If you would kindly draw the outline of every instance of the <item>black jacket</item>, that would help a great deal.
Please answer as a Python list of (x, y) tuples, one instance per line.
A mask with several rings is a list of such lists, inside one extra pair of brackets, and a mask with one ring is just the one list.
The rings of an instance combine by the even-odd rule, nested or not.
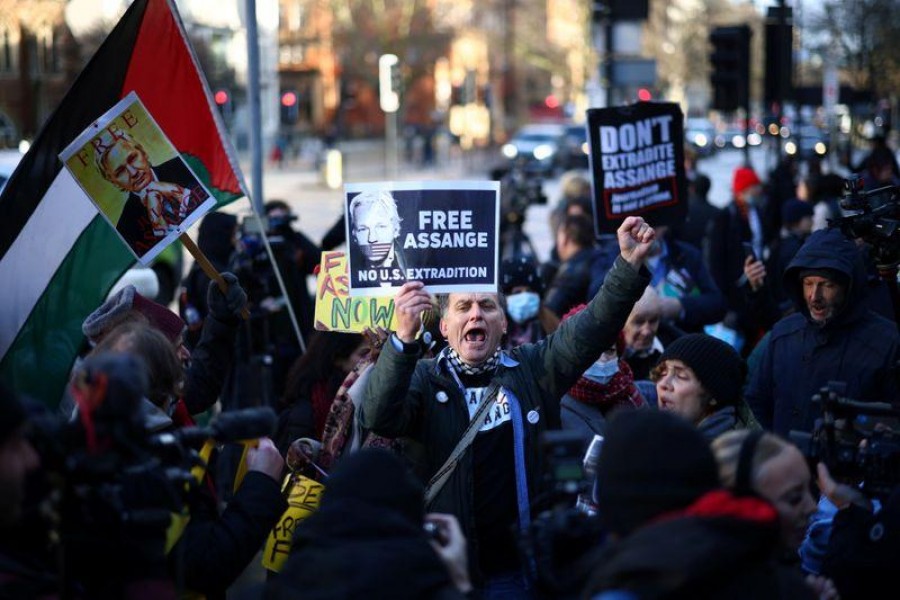
[[(811, 397), (831, 381), (846, 382), (845, 396), (858, 400), (895, 402), (898, 397), (895, 370), (900, 342), (896, 324), (871, 312), (863, 301), (865, 274), (862, 258), (854, 243), (844, 237), (839, 230), (829, 229), (813, 233), (784, 273), (784, 286), (797, 311), (774, 325), (756, 371), (752, 374), (745, 398), (762, 426), (786, 437), (791, 429), (810, 432), (819, 411), (811, 402)], [(849, 282), (843, 309), (823, 327), (812, 321), (803, 295), (800, 272), (812, 268), (830, 268), (843, 274)]]

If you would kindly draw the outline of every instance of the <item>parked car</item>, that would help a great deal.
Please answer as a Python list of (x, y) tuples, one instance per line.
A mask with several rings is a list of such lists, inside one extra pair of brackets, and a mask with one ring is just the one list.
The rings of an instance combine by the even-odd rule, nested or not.
[(791, 135), (784, 143), (784, 150), (786, 154), (796, 156), (801, 159), (807, 159), (825, 156), (828, 152), (830, 147), (828, 134), (817, 127), (813, 125), (803, 125), (794, 130)]
[(560, 153), (565, 144), (566, 125), (547, 122), (546, 124), (529, 124), (522, 127), (501, 149), (502, 155), (511, 162), (516, 161), (525, 165), (527, 169), (544, 174), (551, 174), (560, 167)]
[(699, 156), (710, 156), (715, 150), (716, 146), (714, 145), (715, 135), (715, 128), (711, 122), (707, 119), (701, 118), (690, 118), (685, 121), (685, 143), (690, 148)]
[(580, 169), (589, 169), (589, 146), (587, 138), (587, 130), (585, 124), (571, 124), (566, 127), (563, 147), (560, 153), (559, 160), (560, 167), (565, 170)]

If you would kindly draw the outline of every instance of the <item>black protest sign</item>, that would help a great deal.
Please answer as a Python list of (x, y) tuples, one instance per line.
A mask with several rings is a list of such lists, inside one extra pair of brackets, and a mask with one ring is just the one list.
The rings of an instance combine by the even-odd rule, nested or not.
[(351, 296), (374, 296), (393, 295), (405, 281), (423, 281), (430, 293), (446, 293), (454, 291), (497, 292), (498, 273), (499, 184), (495, 182), (444, 181), (440, 182), (396, 182), (349, 184), (345, 186), (345, 213), (347, 226), (349, 287)]
[(687, 192), (684, 165), (683, 130), (683, 116), (678, 104), (641, 102), (630, 106), (587, 110), (589, 132), (595, 227), (596, 235), (614, 232), (625, 218), (632, 215), (643, 215), (653, 225), (677, 224), (683, 221), (687, 210)]

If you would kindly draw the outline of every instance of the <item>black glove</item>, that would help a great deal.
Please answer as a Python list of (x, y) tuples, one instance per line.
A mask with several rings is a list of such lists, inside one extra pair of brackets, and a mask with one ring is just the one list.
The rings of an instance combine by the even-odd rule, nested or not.
[(240, 318), (240, 313), (247, 302), (247, 294), (240, 285), (236, 276), (228, 271), (221, 274), (228, 286), (227, 291), (223, 294), (215, 281), (211, 281), (208, 288), (207, 301), (209, 312), (217, 320), (227, 323), (237, 323)]

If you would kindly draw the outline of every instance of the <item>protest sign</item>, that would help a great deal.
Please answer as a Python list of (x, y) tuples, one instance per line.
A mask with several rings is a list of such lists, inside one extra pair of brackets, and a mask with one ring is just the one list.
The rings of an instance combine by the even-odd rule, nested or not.
[(458, 182), (389, 182), (345, 185), (346, 233), (350, 250), (348, 263), (350, 296), (392, 296), (406, 280), (422, 281), (430, 293), (469, 292), (497, 292), (498, 278), (499, 183), (490, 181)]
[(60, 155), (66, 167), (84, 191), (141, 262), (146, 265), (206, 212), (216, 205), (215, 199), (185, 162), (146, 109), (135, 92), (131, 92), (80, 134)]
[(291, 550), (295, 529), (297, 525), (318, 509), (324, 488), (322, 484), (301, 475), (291, 474), (286, 477), (282, 490), (287, 492), (287, 499), (288, 507), (270, 533), (265, 545), (261, 562), (265, 569), (275, 572), (280, 572), (284, 565)]
[(678, 104), (641, 102), (630, 106), (587, 110), (589, 135), (595, 231), (597, 235), (614, 232), (627, 216), (642, 215), (653, 225), (675, 224), (683, 221), (687, 210), (687, 195), (684, 165), (683, 130), (683, 116)]
[(319, 272), (317, 276), (315, 311), (315, 330), (361, 333), (368, 328), (375, 329), (379, 327), (392, 331), (397, 329), (393, 298), (379, 297), (350, 297), (346, 253), (339, 251), (322, 252)]

